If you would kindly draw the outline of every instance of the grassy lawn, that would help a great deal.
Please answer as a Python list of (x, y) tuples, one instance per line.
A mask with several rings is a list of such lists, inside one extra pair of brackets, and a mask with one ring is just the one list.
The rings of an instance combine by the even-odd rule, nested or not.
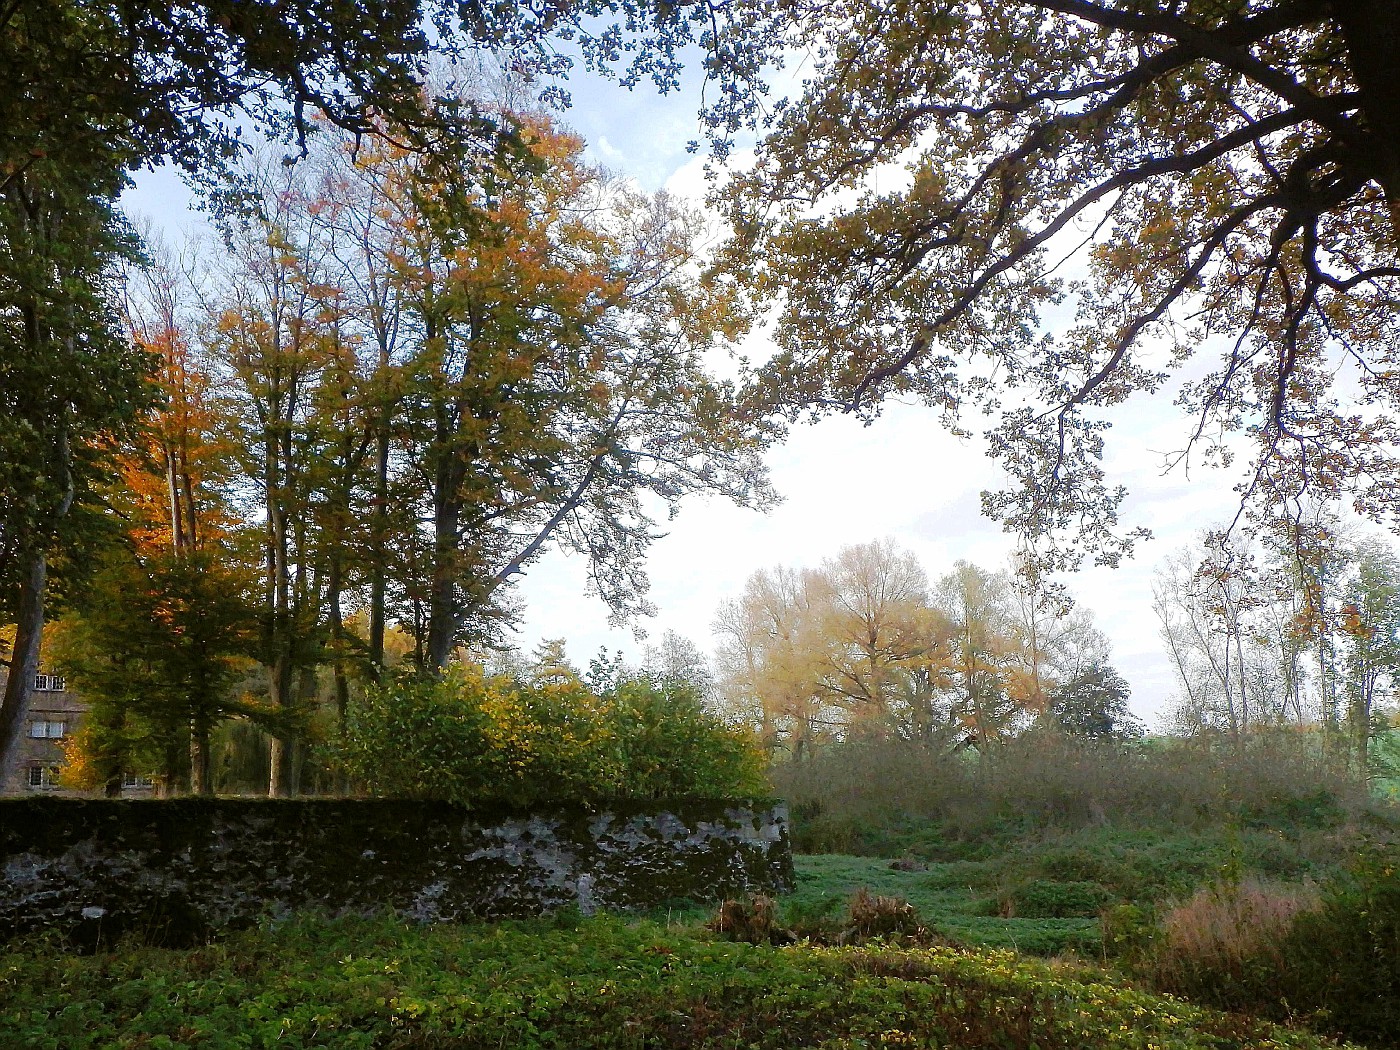
[(1070, 949), (1092, 953), (1099, 947), (1098, 920), (1084, 916), (1004, 917), (994, 913), (998, 901), (983, 888), (960, 880), (961, 876), (985, 877), (977, 865), (962, 863), (928, 865), (928, 870), (896, 870), (888, 860), (832, 855), (796, 857), (797, 883), (794, 893), (784, 899), (784, 915), (795, 924), (818, 917), (839, 918), (849, 898), (862, 887), (877, 895), (901, 897), (911, 902), (927, 927), (959, 943), (1047, 955)]

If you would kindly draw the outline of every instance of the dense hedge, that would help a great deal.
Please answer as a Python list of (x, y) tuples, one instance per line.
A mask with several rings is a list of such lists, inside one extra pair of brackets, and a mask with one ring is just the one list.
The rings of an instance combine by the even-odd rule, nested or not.
[(390, 797), (444, 799), (472, 807), (504, 803), (523, 806), (544, 804), (681, 797), (730, 798), (768, 793), (761, 754), (749, 733), (729, 726), (704, 710), (695, 691), (683, 683), (640, 678), (622, 681), (599, 695), (570, 674), (533, 682), (506, 675), (491, 675), (475, 664), (451, 665), (441, 677), (405, 677), (373, 689), (351, 710), (344, 753), (352, 777), (373, 794)]

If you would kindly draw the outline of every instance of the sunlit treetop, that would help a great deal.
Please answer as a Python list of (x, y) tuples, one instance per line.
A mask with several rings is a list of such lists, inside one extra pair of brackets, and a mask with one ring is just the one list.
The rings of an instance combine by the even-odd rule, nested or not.
[[(990, 443), (1013, 479), (1007, 490), (984, 496), (986, 510), (1016, 533), (1075, 537), (1043, 547), (1058, 565), (1074, 565), (1084, 552), (1113, 564), (1141, 533), (1117, 521), (1122, 493), (1103, 472), (1104, 439), (1116, 407), (1141, 394), (1175, 396), (1184, 414), (1181, 454), (1220, 461), (1247, 452), (1240, 489), (1248, 511), (1275, 525), (1314, 500), (1349, 499), (1363, 514), (1394, 519), (1400, 480), (1396, 455), (1400, 173), (1400, 6), (1379, 1), (999, 0), (977, 4), (914, 0), (796, 0), (750, 11), (744, 31), (763, 52), (720, 71), (734, 88), (709, 113), (719, 138), (748, 127), (761, 134), (755, 161), (722, 191), (735, 228), (726, 264), (781, 304), (777, 355), (766, 369), (760, 399), (792, 414), (844, 410), (873, 416), (886, 396), (917, 397), (957, 417), (973, 405), (991, 414)], [(807, 76), (794, 98), (766, 101), (750, 88), (763, 66), (784, 63)]]

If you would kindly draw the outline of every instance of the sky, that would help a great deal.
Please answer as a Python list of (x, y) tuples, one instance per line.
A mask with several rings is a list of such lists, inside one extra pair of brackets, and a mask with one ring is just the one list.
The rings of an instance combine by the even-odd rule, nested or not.
[[(610, 628), (604, 603), (587, 594), (584, 560), (552, 552), (530, 570), (519, 590), (526, 610), (514, 643), (527, 653), (544, 639), (564, 638), (573, 661), (581, 667), (603, 648), (636, 661), (645, 645), (671, 629), (710, 653), (715, 647), (711, 626), (721, 602), (740, 596), (748, 577), (758, 569), (814, 567), (846, 546), (886, 538), (916, 555), (934, 581), (961, 559), (991, 570), (1005, 567), (1013, 543), (980, 513), (980, 491), (1001, 485), (1001, 469), (984, 455), (980, 440), (955, 438), (942, 429), (935, 409), (892, 403), (870, 426), (840, 416), (794, 427), (786, 443), (769, 451), (768, 467), (783, 502), (766, 514), (734, 507), (721, 499), (690, 498), (651, 550), (647, 565), (658, 615), (640, 624), (645, 640), (628, 627)], [(1117, 569), (1089, 569), (1064, 580), (1111, 641), (1114, 665), (1132, 686), (1132, 710), (1155, 726), (1177, 690), (1151, 606), (1155, 566), (1202, 531), (1229, 519), (1237, 505), (1230, 476), (1208, 470), (1162, 472), (1163, 454), (1181, 446), (1185, 425), (1167, 393), (1138, 397), (1121, 407), (1109, 434), (1106, 462), (1109, 481), (1131, 491), (1122, 516), (1126, 526), (1147, 525), (1156, 536)], [(586, 139), (592, 158), (650, 190), (664, 189), (702, 204), (706, 186), (703, 157), (687, 152), (688, 141), (703, 138), (696, 115), (700, 100), (694, 90), (663, 98), (647, 85), (629, 91), (580, 75), (573, 80), (573, 106), (562, 119)], [(203, 226), (190, 194), (174, 172), (142, 172), (122, 202), (131, 214), (149, 219), (173, 238)], [(761, 327), (739, 350), (756, 363), (771, 351)]]

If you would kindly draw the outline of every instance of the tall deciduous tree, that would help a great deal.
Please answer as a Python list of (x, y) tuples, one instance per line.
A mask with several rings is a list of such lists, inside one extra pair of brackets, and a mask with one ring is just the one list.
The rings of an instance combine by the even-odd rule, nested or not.
[(1014, 633), (1007, 600), (1009, 583), (1003, 574), (990, 573), (960, 559), (937, 583), (937, 600), (953, 624), (952, 653), (949, 674), (955, 696), (953, 711), (964, 733), (964, 739), (984, 759), (995, 744), (1013, 729), (1021, 710), (1007, 687), (1010, 670), (1014, 665)]
[(285, 715), (284, 730), (273, 739), (270, 793), (280, 795), (295, 791), (297, 727), (303, 722), (303, 685), (297, 673), (309, 671), (320, 655), (315, 632), (321, 618), (320, 591), (323, 581), (313, 557), (314, 503), (319, 483), (325, 480), (313, 400), (318, 385), (336, 369), (335, 319), (323, 315), (327, 291), (324, 252), (313, 231), (302, 173), (268, 161), (249, 172), (249, 182), (258, 190), (251, 214), (228, 229), (229, 268), (217, 324), (218, 355), (233, 378), (246, 419), (242, 458), (261, 517), (264, 570), (264, 661), (268, 668), (270, 701)]
[(117, 448), (119, 483), (106, 493), (133, 544), (142, 552), (207, 550), (227, 538), (233, 514), (229, 501), (232, 477), (236, 472), (233, 412), (217, 387), (217, 379), (196, 335), (201, 318), (188, 268), (194, 259), (179, 256), (148, 230), (142, 238), (146, 258), (128, 268), (123, 282), (122, 315), (131, 345), (148, 353), (156, 365), (152, 377), (160, 401), (146, 413), (133, 440)]
[(151, 366), (146, 353), (123, 340), (110, 292), (118, 260), (133, 248), (112, 209), (123, 158), (102, 144), (92, 143), (87, 153), (70, 153), (63, 167), (41, 157), (4, 175), (0, 188), (0, 431), (0, 617), (17, 625), (0, 711), (0, 770), (7, 770), (36, 669), (50, 565), (54, 557), (88, 531), (95, 484), (110, 471), (100, 446), (129, 428), (155, 392), (144, 383)]
[(771, 752), (784, 747), (795, 762), (809, 757), (815, 745), (832, 731), (820, 697), (819, 644), (812, 636), (814, 605), (805, 574), (779, 566), (776, 570), (759, 570), (748, 579), (743, 596), (723, 603), (718, 611), (713, 629), (720, 640), (718, 660), (721, 671), (721, 689), (730, 708), (757, 728), (762, 745)]
[(732, 387), (709, 376), (703, 355), (742, 323), (723, 287), (700, 282), (695, 249), (698, 220), (665, 196), (644, 196), (582, 162), (582, 142), (530, 118), (521, 124), (528, 157), (509, 165), (472, 155), (455, 161), (476, 171), (476, 184), (465, 192), (466, 172), (444, 180), (442, 155), (428, 162), (405, 152), (382, 154), (380, 173), (401, 236), (392, 251), (402, 320), (412, 345), (405, 355), (400, 443), (409, 494), (428, 528), (404, 539), (416, 548), (423, 591), (408, 598), (420, 611), (424, 664), (441, 668), (457, 644), (491, 634), (512, 580), (552, 546), (587, 555), (591, 585), (620, 621), (648, 611), (642, 556), (656, 535), (655, 507), (673, 515), (682, 497), (695, 492), (719, 493), (741, 504), (764, 504), (772, 498), (759, 457), (770, 435), (735, 409)]
[[(734, 35), (738, 89), (712, 115), (720, 128), (752, 119), (763, 133), (755, 162), (724, 189), (736, 230), (728, 265), (781, 303), (776, 355), (760, 392), (780, 406), (874, 412), (884, 395), (914, 395), (945, 409), (977, 402), (1001, 416), (989, 439), (1016, 482), (1013, 491), (987, 495), (985, 509), (1017, 533), (1077, 532), (1079, 551), (1045, 545), (1045, 557), (1070, 565), (1086, 550), (1112, 564), (1140, 533), (1118, 523), (1121, 492), (1105, 475), (1101, 457), (1112, 411), (1135, 393), (1160, 394), (1179, 376), (1183, 455), (1228, 456), (1222, 432), (1251, 450), (1242, 487), (1247, 500), (1276, 513), (1309, 498), (1346, 496), (1378, 519), (1398, 512), (1400, 289), (1400, 10), (1393, 3), (1260, 0), (1227, 3), (1124, 0), (999, 0), (989, 3), (800, 0), (777, 5), (748, 5)], [(755, 47), (775, 61), (795, 49), (813, 56), (800, 98), (760, 106)], [(1044, 310), (1073, 308), (1077, 322), (1053, 336), (1043, 332)]]

